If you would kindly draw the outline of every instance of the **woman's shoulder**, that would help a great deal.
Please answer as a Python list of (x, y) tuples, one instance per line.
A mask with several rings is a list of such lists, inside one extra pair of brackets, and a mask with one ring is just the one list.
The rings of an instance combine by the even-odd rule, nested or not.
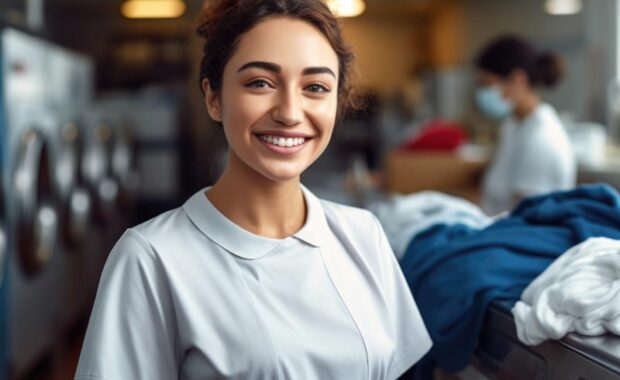
[(143, 236), (147, 240), (151, 240), (162, 236), (163, 235), (169, 236), (185, 228), (190, 221), (189, 220), (182, 207), (177, 207), (177, 208), (164, 212), (131, 228), (131, 229)]
[(324, 199), (319, 199), (326, 215), (327, 216), (351, 218), (361, 218), (365, 220), (369, 218), (372, 219), (373, 215), (369, 210), (362, 208), (336, 202)]
[(321, 199), (321, 204), (327, 221), (330, 226), (348, 230), (352, 230), (363, 236), (372, 232), (372, 237), (376, 236), (377, 230), (380, 226), (380, 224), (376, 217), (370, 211), (366, 209), (338, 203), (327, 200)]
[[(547, 103), (540, 103), (536, 108), (533, 114), (532, 123), (537, 126), (542, 125), (557, 127), (562, 127), (562, 122), (559, 115), (556, 110), (553, 106)], [(539, 128), (539, 132), (543, 133), (545, 132), (549, 132), (551, 128)]]
[(192, 230), (192, 224), (181, 206), (163, 213), (128, 229), (124, 233), (116, 244), (114, 250), (121, 251), (127, 255), (137, 255), (144, 254), (154, 256), (159, 256), (163, 253), (170, 251), (170, 249), (162, 249), (162, 247), (169, 247), (180, 246), (182, 242)]

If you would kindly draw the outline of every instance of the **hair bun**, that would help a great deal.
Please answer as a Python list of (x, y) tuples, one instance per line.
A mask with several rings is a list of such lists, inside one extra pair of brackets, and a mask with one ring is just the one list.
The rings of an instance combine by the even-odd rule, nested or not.
[(558, 83), (564, 74), (565, 72), (565, 63), (561, 57), (556, 54), (548, 52), (542, 52), (536, 59), (536, 66), (539, 82), (547, 87), (551, 87)]
[(204, 5), (197, 19), (196, 33), (207, 40), (211, 34), (215, 21), (221, 18), (221, 15), (226, 13), (227, 9), (234, 5), (234, 1), (228, 0), (205, 0)]

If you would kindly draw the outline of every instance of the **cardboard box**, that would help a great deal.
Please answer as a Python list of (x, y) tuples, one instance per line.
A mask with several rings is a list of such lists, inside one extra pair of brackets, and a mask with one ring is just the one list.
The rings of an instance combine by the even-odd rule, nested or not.
[(449, 152), (419, 152), (398, 150), (388, 153), (386, 160), (385, 183), (388, 191), (404, 194), (414, 192), (429, 190), (438, 191), (460, 196), (476, 202), (479, 198), (479, 185), (488, 162), (487, 158), (466, 157), (457, 153)]

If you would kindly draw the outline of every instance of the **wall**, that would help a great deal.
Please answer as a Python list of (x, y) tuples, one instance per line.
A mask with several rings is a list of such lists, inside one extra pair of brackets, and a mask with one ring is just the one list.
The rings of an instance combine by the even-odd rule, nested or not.
[(356, 63), (359, 74), (358, 82), (364, 86), (371, 87), (386, 95), (397, 89), (418, 62), (421, 56), (422, 32), (425, 21), (422, 17), (411, 16), (410, 18), (363, 18), (343, 19), (342, 23), (346, 39), (351, 45), (356, 55)]
[(613, 35), (615, 0), (583, 1), (584, 9), (576, 15), (564, 16), (555, 16), (547, 14), (544, 10), (542, 0), (499, 1), (493, 0), (464, 0), (465, 12), (465, 32), (468, 41), (464, 51), (462, 64), (470, 64), (481, 47), (493, 37), (506, 33), (516, 33), (533, 41), (537, 47), (554, 51), (563, 56), (567, 64), (567, 76), (556, 88), (543, 92), (543, 96), (561, 111), (573, 114), (577, 119), (594, 120), (602, 123), (606, 123), (606, 84), (613, 75), (612, 70), (615, 63), (615, 45)]

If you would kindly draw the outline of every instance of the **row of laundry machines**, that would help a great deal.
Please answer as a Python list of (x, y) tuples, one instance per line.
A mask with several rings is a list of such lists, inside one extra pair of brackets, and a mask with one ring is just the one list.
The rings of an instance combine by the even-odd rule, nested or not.
[(24, 31), (11, 28), (0, 28), (0, 58), (2, 73), (0, 77), (0, 278), (0, 379), (19, 378), (59, 349), (72, 327), (89, 313), (102, 267), (113, 243), (132, 220), (132, 207), (134, 203), (138, 179), (133, 167), (134, 147), (129, 116), (98, 107), (94, 92), (94, 65), (90, 58), (67, 50)]

